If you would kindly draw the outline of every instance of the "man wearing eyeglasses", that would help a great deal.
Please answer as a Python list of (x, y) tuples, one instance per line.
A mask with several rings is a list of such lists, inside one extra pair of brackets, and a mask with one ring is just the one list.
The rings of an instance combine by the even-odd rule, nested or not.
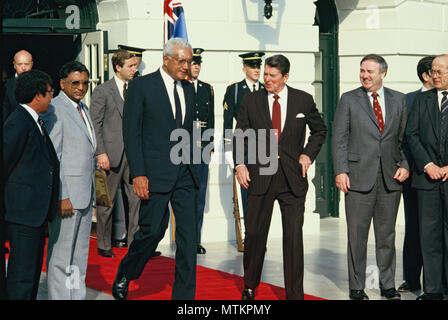
[(416, 299), (421, 300), (443, 300), (443, 278), (447, 273), (448, 264), (444, 263), (448, 254), (448, 185), (447, 181), (448, 175), (448, 53), (436, 57), (432, 63), (432, 67), (429, 72), (434, 84), (434, 89), (422, 93), (416, 96), (409, 115), (406, 131), (406, 138), (415, 161), (415, 168), (412, 180), (412, 186), (417, 189), (420, 232), (420, 238), (423, 260), (423, 289), (424, 293)]
[(89, 71), (84, 65), (75, 61), (64, 64), (59, 72), (61, 91), (51, 102), (50, 108), (43, 116), (44, 121), (50, 137), (55, 147), (60, 164), (60, 188), (58, 213), (49, 226), (49, 233), (47, 263), (47, 274), (48, 294), (49, 300), (83, 300), (86, 296), (85, 278), (86, 274), (92, 215), (92, 208), (95, 192), (95, 160), (96, 140), (93, 125), (86, 105), (81, 102), (87, 92), (89, 84)]
[(47, 223), (53, 219), (57, 208), (57, 196), (59, 189), (59, 181), (58, 177), (59, 163), (53, 146), (40, 119), (39, 115), (47, 110), (52, 97), (52, 81), (49, 75), (36, 69), (18, 75), (15, 85), (15, 97), (19, 103), (16, 108), (6, 121), (3, 129), (3, 157), (4, 165), (3, 169), (5, 192), (5, 213), (6, 229), (11, 248), (8, 265), (6, 282), (8, 299), (13, 300), (36, 300), (42, 267)]
[[(190, 149), (179, 151), (174, 148), (178, 145), (177, 134), (189, 133), (190, 143), (192, 134), (194, 93), (193, 85), (184, 79), (190, 70), (192, 59), (192, 47), (181, 38), (171, 38), (165, 45), (163, 52), (163, 65), (159, 70), (131, 81), (129, 86), (123, 114), (123, 133), (125, 153), (129, 163), (131, 177), (135, 194), (142, 200), (139, 215), (139, 227), (130, 246), (127, 254), (120, 263), (112, 289), (112, 294), (115, 299), (122, 300), (126, 299), (130, 282), (139, 278), (144, 268), (166, 231), (169, 219), (168, 202), (172, 205), (176, 221), (176, 261), (174, 281), (172, 292), (172, 299), (191, 300), (195, 298), (196, 284), (196, 262), (197, 238), (196, 201), (199, 178), (195, 168), (191, 163)], [(182, 161), (177, 163), (178, 156), (182, 156)]]

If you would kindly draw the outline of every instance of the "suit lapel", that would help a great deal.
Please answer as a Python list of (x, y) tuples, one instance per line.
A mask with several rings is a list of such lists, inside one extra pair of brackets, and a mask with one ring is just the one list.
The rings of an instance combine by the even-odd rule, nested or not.
[(161, 74), (162, 71), (159, 69), (157, 73), (155, 75), (157, 82), (152, 84), (157, 86), (156, 91), (156, 92), (161, 91), (162, 93), (162, 101), (160, 102), (161, 110), (164, 114), (167, 120), (171, 125), (175, 127), (175, 120), (171, 104), (168, 93), (168, 89), (166, 87)]
[(34, 120), (30, 113), (21, 106), (18, 106), (19, 110), (24, 113), (24, 115), (27, 120), (34, 129), (35, 133), (39, 138), (39, 142), (40, 148), (42, 148), (47, 159), (51, 161), (50, 155), (47, 148), (45, 138), (49, 141), (51, 141), (48, 135), (44, 137), (38, 127), (38, 125)]
[(294, 98), (294, 95), (292, 95), (292, 91), (290, 87), (288, 87), (288, 95), (287, 100), (288, 98), (286, 111), (284, 111), (284, 107), (281, 107), (282, 113), (286, 112), (285, 116), (286, 116), (280, 139), (281, 140), (284, 135), (283, 133), (291, 126), (293, 125), (293, 122), (298, 112), (298, 110), (296, 110), (295, 106), (299, 104), (297, 102)]
[[(91, 142), (92, 146), (95, 146), (94, 142), (91, 138), (88, 130), (85, 123), (84, 122), (76, 108), (73, 105), (69, 99), (69, 98), (64, 95), (60, 96), (64, 101), (64, 105), (67, 109), (67, 111), (68, 115), (72, 118), (73, 122), (79, 127), (81, 131), (85, 133), (89, 141)], [(88, 114), (88, 112), (83, 112), (87, 116), (86, 120), (93, 129), (92, 123)], [(94, 138), (94, 134), (92, 131), (92, 135)], [(84, 108), (84, 104), (82, 104), (83, 106)]]
[(111, 84), (109, 88), (110, 92), (110, 93), (112, 96), (118, 111), (119, 111), (121, 118), (123, 115), (123, 110), (124, 102), (119, 92), (115, 79), (111, 79)]
[(268, 94), (266, 90), (260, 90), (261, 93), (259, 97), (260, 101), (261, 102), (257, 103), (257, 107), (260, 106), (261, 110), (259, 110), (260, 114), (261, 114), (263, 123), (262, 127), (265, 127), (269, 129), (272, 129), (272, 124), (269, 106), (268, 98)]
[(439, 140), (440, 136), (440, 112), (438, 104), (437, 97), (436, 89), (433, 89), (430, 95), (429, 94), (426, 100), (426, 111), (428, 112), (431, 123), (434, 130), (435, 135)]
[(393, 126), (394, 120), (396, 114), (394, 111), (394, 107), (395, 109), (396, 102), (393, 95), (390, 91), (390, 90), (384, 87), (385, 102), (386, 118), (385, 118), (383, 135), (387, 133)]
[(378, 129), (379, 131), (379, 127), (377, 119), (374, 113), (373, 108), (369, 100), (366, 90), (362, 87), (360, 87), (358, 91), (359, 102), (361, 106), (362, 109), (366, 112), (369, 117), (373, 122)]

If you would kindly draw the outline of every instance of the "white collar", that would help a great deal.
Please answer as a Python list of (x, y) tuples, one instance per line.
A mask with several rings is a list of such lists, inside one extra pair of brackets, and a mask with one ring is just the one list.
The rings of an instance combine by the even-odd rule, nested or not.
[(38, 114), (34, 109), (29, 106), (25, 104), (21, 104), (21, 106), (25, 108), (27, 111), (32, 117), (36, 123), (37, 123), (39, 115)]
[[(288, 93), (288, 88), (286, 84), (285, 84), (284, 88), (278, 93), (279, 99), (282, 100), (287, 101)], [(274, 97), (274, 93), (268, 92), (268, 97), (272, 97), (272, 100)]]

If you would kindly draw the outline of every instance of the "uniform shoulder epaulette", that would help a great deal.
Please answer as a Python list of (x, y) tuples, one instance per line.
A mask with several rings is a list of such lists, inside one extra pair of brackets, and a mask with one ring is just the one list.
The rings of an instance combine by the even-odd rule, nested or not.
[(200, 80), (201, 82), (209, 86), (210, 86), (212, 96), (214, 93), (213, 85), (207, 82)]
[(239, 84), (240, 81), (236, 81), (232, 83), (227, 86), (227, 87), (231, 87), (231, 86)]

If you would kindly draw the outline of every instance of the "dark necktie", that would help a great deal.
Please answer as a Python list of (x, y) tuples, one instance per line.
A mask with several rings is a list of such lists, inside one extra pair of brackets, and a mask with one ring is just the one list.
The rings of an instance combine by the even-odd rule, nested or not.
[(384, 122), (381, 108), (377, 98), (378, 98), (378, 94), (375, 92), (373, 92), (372, 95), (373, 99), (374, 97), (373, 106), (375, 115), (377, 119), (378, 124), (380, 129), (381, 134), (382, 133), (384, 128)]
[(278, 101), (279, 97), (278, 95), (274, 95), (274, 100), (272, 114), (272, 125), (273, 129), (277, 129), (278, 130), (277, 135), (277, 141), (280, 137), (281, 133), (281, 110), (280, 105)]
[(123, 100), (126, 100), (127, 92), (127, 83), (124, 83), (123, 88)]
[(258, 90), (256, 90), (256, 85), (254, 83), (253, 86), (253, 92)]
[(177, 128), (181, 128), (182, 126), (182, 113), (180, 99), (177, 90), (177, 81), (174, 81), (174, 91), (175, 109), (175, 114), (176, 126)]
[(443, 95), (441, 102), (441, 111), (442, 119), (444, 119), (448, 114), (448, 101), (447, 94), (448, 96), (448, 91), (442, 91), (442, 95)]
[(81, 104), (80, 101), (77, 105), (77, 109), (83, 121), (87, 128), (87, 125), (83, 115), (82, 110)]

